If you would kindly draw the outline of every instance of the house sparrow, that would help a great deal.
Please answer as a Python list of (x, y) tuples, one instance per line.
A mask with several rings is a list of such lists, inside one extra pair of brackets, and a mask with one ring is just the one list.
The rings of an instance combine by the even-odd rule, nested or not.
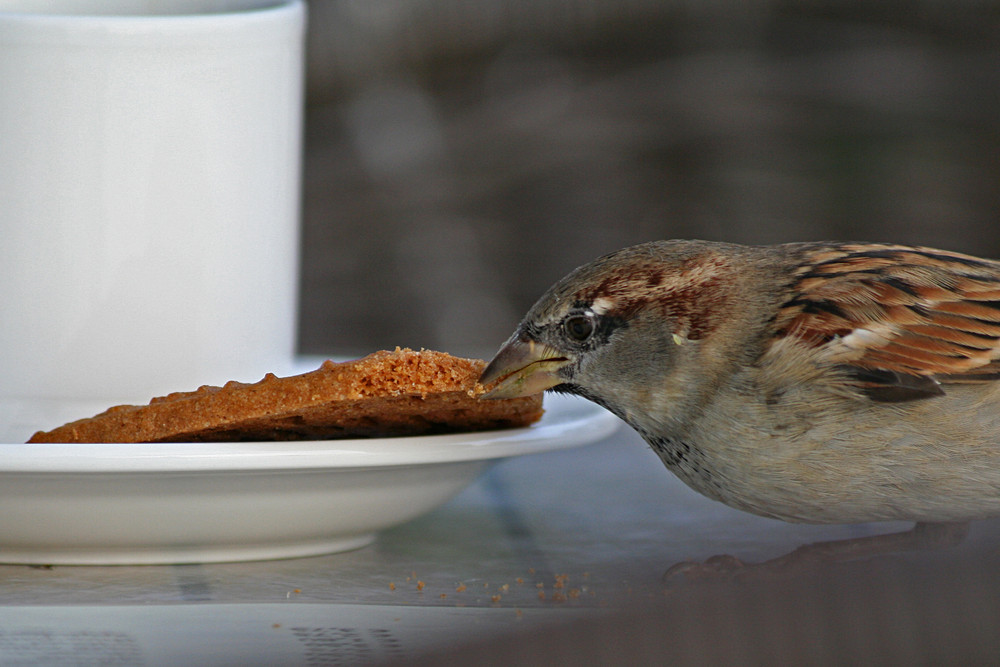
[(823, 555), (834, 558), (960, 541), (969, 520), (1000, 515), (1000, 262), (930, 248), (868, 243), (801, 243), (753, 247), (701, 241), (658, 241), (623, 249), (576, 269), (543, 294), (482, 374), (483, 385), (498, 382), (485, 398), (510, 398), (548, 389), (580, 395), (607, 408), (634, 428), (678, 477), (700, 493), (750, 513), (796, 522), (845, 523), (899, 520), (917, 521), (914, 531), (816, 545)]

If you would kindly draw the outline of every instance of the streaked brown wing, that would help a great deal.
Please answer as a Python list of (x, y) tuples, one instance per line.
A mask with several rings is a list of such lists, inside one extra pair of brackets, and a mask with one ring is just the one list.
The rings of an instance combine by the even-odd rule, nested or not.
[(776, 321), (777, 338), (793, 336), (813, 346), (828, 348), (831, 357), (851, 370), (858, 386), (875, 400), (900, 401), (943, 394), (940, 384), (996, 381), (1000, 378), (1000, 263), (928, 248), (865, 244), (840, 244), (812, 247), (806, 251), (790, 292), (793, 296), (782, 306)]

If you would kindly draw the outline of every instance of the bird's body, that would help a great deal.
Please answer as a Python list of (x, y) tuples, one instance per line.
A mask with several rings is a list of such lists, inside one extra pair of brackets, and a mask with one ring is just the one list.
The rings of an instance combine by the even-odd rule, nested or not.
[(507, 396), (547, 388), (584, 395), (617, 414), (645, 438), (667, 467), (697, 491), (741, 510), (791, 521), (845, 523), (890, 520), (961, 522), (1000, 514), (1000, 263), (950, 252), (897, 245), (826, 243), (752, 247), (693, 241), (663, 241), (628, 248), (581, 267), (552, 287), (535, 305), (483, 375), (484, 382), (501, 381), (492, 395)]
[[(824, 391), (752, 371), (739, 374), (710, 399), (706, 413), (681, 436), (666, 437), (653, 434), (641, 418), (630, 420), (666, 464), (680, 478), (702, 494), (748, 512), (789, 521), (821, 523), (852, 523), (885, 520), (908, 520), (925, 522), (964, 521), (1000, 514), (1000, 386), (987, 393), (964, 386), (932, 401), (860, 405), (841, 398), (831, 400)], [(760, 393), (748, 397), (745, 386), (773, 386), (785, 395), (769, 406)], [(953, 418), (941, 419), (941, 410), (953, 410)]]

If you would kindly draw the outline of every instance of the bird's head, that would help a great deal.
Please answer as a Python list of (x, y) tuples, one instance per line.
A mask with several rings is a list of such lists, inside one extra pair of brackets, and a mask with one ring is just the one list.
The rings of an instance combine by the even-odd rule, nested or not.
[(627, 248), (600, 258), (573, 271), (549, 289), (531, 309), (482, 374), (480, 381), (485, 385), (495, 384), (484, 398), (513, 398), (549, 389), (582, 395), (608, 408), (634, 425), (636, 413), (667, 414), (697, 395), (707, 373), (717, 362), (713, 355), (727, 353), (711, 342), (731, 338), (717, 335), (720, 330), (734, 327), (742, 293), (740, 262), (734, 261), (733, 246), (693, 241), (660, 241)]

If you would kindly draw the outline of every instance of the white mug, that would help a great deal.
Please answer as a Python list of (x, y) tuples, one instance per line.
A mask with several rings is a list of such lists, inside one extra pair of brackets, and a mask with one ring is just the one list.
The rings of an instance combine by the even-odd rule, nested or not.
[(232, 380), (248, 381), (290, 368), (294, 352), (298, 256), (305, 7), (302, 0), (0, 0), (0, 442), (23, 441), (34, 432), (121, 402), (145, 402), (154, 396)]

